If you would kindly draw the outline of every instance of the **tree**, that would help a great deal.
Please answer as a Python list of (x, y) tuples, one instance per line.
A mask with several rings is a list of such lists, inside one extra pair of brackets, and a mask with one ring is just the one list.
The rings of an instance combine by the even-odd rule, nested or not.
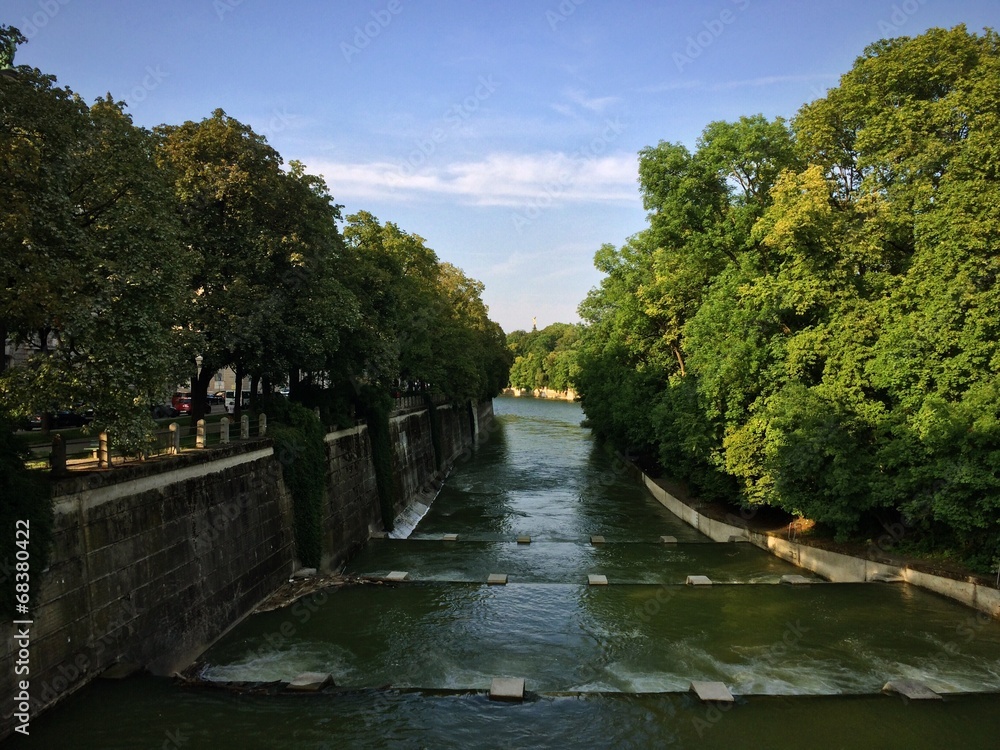
[(16, 78), (0, 80), (4, 125), (0, 139), (0, 159), (13, 180), (5, 181), (0, 239), (3, 246), (2, 274), (7, 279), (0, 307), (0, 328), (11, 340), (35, 350), (26, 365), (3, 373), (0, 389), (4, 406), (13, 416), (81, 404), (95, 408), (95, 428), (112, 430), (121, 449), (141, 453), (150, 428), (149, 403), (163, 398), (165, 386), (176, 367), (179, 339), (174, 324), (186, 296), (185, 252), (179, 244), (167, 180), (154, 161), (152, 134), (134, 126), (119, 104), (106, 97), (88, 108), (68, 90), (55, 88), (53, 78), (23, 68)]
[(843, 536), (905, 519), (913, 540), (948, 545), (981, 569), (996, 564), (1000, 555), (1000, 448), (995, 374), (1000, 366), (997, 223), (1000, 218), (1000, 123), (994, 115), (1000, 102), (1000, 42), (991, 29), (976, 37), (960, 27), (872, 44), (826, 96), (804, 106), (789, 127), (757, 117), (707, 126), (694, 154), (673, 143), (642, 151), (639, 174), (650, 225), (621, 249), (602, 247), (594, 262), (608, 276), (580, 307), (585, 320), (579, 381), (589, 419), (602, 435), (657, 454), (662, 465), (707, 494), (733, 492), (744, 504), (767, 504), (812, 517)]

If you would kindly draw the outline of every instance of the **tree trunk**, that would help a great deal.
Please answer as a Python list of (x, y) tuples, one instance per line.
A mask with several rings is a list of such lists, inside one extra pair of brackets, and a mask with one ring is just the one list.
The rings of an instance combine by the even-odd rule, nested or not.
[(260, 384), (260, 376), (256, 374), (251, 375), (250, 396), (251, 408), (257, 409), (259, 400), (258, 393), (258, 388)]
[(679, 364), (680, 371), (680, 375), (684, 378), (686, 375), (685, 367), (680, 350), (677, 346), (671, 346), (674, 352), (677, 360)]
[(234, 394), (234, 417), (238, 422), (243, 409), (242, 398), (243, 388), (242, 384), (246, 374), (242, 364), (236, 364), (235, 373), (236, 380)]
[(206, 360), (201, 364), (203, 365), (200, 373), (197, 377), (192, 377), (191, 398), (192, 396), (191, 411), (191, 423), (194, 427), (199, 420), (204, 418), (205, 414), (208, 386), (215, 371)]

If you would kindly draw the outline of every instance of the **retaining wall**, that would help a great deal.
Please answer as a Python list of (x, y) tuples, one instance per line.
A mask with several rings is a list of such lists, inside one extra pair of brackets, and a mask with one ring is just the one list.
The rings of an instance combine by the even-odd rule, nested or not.
[(863, 582), (896, 578), (956, 600), (994, 617), (1000, 618), (1000, 590), (971, 581), (963, 581), (925, 573), (906, 567), (869, 560), (810, 546), (707, 517), (669, 493), (643, 472), (642, 481), (655, 498), (677, 516), (715, 541), (746, 540), (776, 556), (815, 573), (833, 582)]
[[(287, 579), (295, 567), (293, 503), (282, 478), (282, 456), (276, 456), (270, 440), (253, 440), (53, 482), (56, 528), (49, 568), (31, 573), (41, 581), (38, 599), (31, 612), (30, 689), (32, 717), (116, 665), (142, 667), (163, 675), (185, 667)], [(367, 427), (363, 424), (326, 435), (327, 471), (322, 522), (324, 568), (337, 568), (383, 525)], [(440, 486), (444, 473), (436, 466), (429, 409), (424, 406), (392, 416), (390, 427), (398, 508)], [(438, 406), (444, 470), (475, 443), (475, 424), (489, 425), (493, 417), (491, 400), (479, 404)], [(0, 701), (0, 739), (11, 733), (17, 688), (15, 626), (0, 622)]]

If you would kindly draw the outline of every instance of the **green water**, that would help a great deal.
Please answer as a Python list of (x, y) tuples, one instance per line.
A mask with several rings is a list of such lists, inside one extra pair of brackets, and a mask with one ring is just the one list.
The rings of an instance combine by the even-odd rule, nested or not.
[[(998, 746), (1000, 721), (1000, 625), (941, 597), (903, 585), (877, 584), (786, 586), (776, 582), (794, 568), (747, 544), (715, 544), (683, 524), (647, 495), (580, 427), (580, 407), (562, 402), (497, 399), (498, 427), (475, 456), (458, 467), (409, 539), (373, 541), (350, 563), (349, 572), (378, 575), (404, 569), (411, 579), (402, 583), (355, 586), (314, 595), (285, 610), (253, 616), (206, 653), (203, 677), (220, 682), (287, 680), (304, 671), (332, 672), (341, 690), (315, 695), (236, 695), (221, 689), (179, 687), (168, 680), (147, 677), (93, 685), (32, 724), (32, 740), (12, 740), (10, 746), (49, 748), (342, 748), (346, 747), (437, 748), (652, 748), (985, 748)], [(887, 679), (918, 678), (946, 695), (944, 702), (918, 702), (878, 694)], [(492, 703), (483, 694), (493, 675), (524, 676), (530, 694), (523, 705)], [(687, 691), (690, 680), (722, 680), (739, 696), (727, 711), (700, 704)], [(684, 587), (686, 575), (712, 577), (713, 587)], [(587, 586), (587, 574), (606, 574), (611, 586)], [(485, 585), (490, 573), (508, 573), (507, 586)], [(678, 537), (678, 545), (660, 544), (661, 534)], [(606, 544), (590, 544), (593, 534), (604, 535)], [(516, 544), (520, 534), (530, 534), (531, 544)]]

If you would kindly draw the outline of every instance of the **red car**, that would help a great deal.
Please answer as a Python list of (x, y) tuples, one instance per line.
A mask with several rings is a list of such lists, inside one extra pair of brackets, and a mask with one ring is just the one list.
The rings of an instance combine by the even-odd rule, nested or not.
[[(175, 393), (171, 402), (172, 406), (177, 410), (179, 414), (189, 414), (191, 411), (192, 399), (190, 394), (180, 393)], [(211, 403), (205, 403), (205, 414), (211, 413)]]

